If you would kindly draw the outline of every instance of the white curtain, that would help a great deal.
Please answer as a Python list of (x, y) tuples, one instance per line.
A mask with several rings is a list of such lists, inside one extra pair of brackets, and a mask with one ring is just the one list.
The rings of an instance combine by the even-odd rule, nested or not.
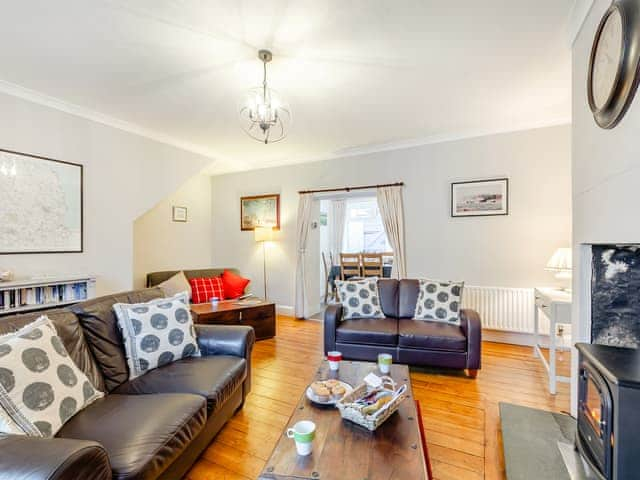
[(331, 227), (330, 250), (333, 256), (335, 265), (339, 263), (339, 255), (342, 250), (346, 216), (346, 201), (343, 199), (336, 199), (331, 202), (330, 220), (331, 218)]
[(297, 218), (297, 228), (296, 247), (297, 251), (296, 274), (296, 281), (295, 288), (296, 292), (295, 301), (295, 314), (296, 318), (309, 318), (307, 295), (307, 288), (305, 274), (305, 256), (308, 240), (308, 236), (310, 228), (313, 199), (312, 194), (300, 194)]
[(381, 187), (377, 189), (377, 200), (386, 235), (394, 253), (394, 259), (392, 271), (392, 277), (396, 276), (401, 279), (406, 277), (405, 237), (404, 234), (404, 217), (401, 186), (394, 186), (390, 187)]

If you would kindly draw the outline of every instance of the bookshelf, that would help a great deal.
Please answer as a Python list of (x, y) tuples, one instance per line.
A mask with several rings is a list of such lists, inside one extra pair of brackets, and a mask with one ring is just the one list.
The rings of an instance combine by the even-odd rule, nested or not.
[(58, 277), (34, 278), (4, 282), (0, 282), (0, 316), (68, 305), (95, 297), (96, 278), (91, 276), (62, 276)]

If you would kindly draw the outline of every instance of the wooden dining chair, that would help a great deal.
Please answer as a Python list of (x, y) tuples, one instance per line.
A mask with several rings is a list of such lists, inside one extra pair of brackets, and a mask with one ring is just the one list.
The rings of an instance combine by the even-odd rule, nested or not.
[(348, 278), (361, 275), (361, 267), (360, 254), (340, 253), (341, 280), (345, 280)]
[(377, 253), (362, 253), (362, 275), (365, 277), (370, 277), (374, 276), (382, 278), (383, 276), (383, 254)]

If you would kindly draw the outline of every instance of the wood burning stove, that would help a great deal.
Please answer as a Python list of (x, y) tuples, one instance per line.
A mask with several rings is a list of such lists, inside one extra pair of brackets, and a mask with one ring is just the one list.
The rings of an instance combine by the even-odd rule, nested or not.
[(612, 478), (611, 465), (613, 437), (611, 432), (612, 420), (612, 396), (605, 380), (587, 361), (580, 363), (579, 378), (578, 420), (577, 445), (582, 454), (588, 459), (591, 466), (595, 466), (598, 472), (602, 474), (604, 478)]
[(578, 408), (576, 443), (576, 448), (598, 477), (605, 480), (621, 480), (640, 478), (640, 350), (592, 344), (576, 344), (579, 353)]

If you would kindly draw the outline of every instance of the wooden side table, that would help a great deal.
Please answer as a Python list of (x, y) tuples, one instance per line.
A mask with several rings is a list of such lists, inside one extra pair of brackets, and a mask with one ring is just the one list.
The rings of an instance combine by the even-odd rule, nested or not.
[[(551, 394), (555, 395), (557, 391), (557, 382), (570, 382), (570, 378), (565, 376), (559, 376), (556, 372), (556, 353), (558, 349), (557, 343), (556, 326), (560, 324), (567, 325), (571, 325), (571, 303), (572, 305), (571, 293), (565, 291), (549, 288), (536, 288), (534, 291), (535, 298), (534, 315), (534, 356), (539, 357), (547, 372), (549, 379), (549, 390)], [(550, 321), (549, 336), (549, 362), (547, 362), (541, 351), (539, 339), (540, 331), (539, 312), (543, 311)], [(569, 347), (559, 347), (564, 350), (569, 350)]]
[(275, 303), (264, 301), (254, 304), (244, 304), (240, 301), (232, 300), (226, 300), (214, 305), (210, 303), (196, 304), (191, 304), (191, 310), (196, 324), (246, 325), (254, 328), (257, 340), (261, 340), (275, 337), (276, 331), (276, 314)]

